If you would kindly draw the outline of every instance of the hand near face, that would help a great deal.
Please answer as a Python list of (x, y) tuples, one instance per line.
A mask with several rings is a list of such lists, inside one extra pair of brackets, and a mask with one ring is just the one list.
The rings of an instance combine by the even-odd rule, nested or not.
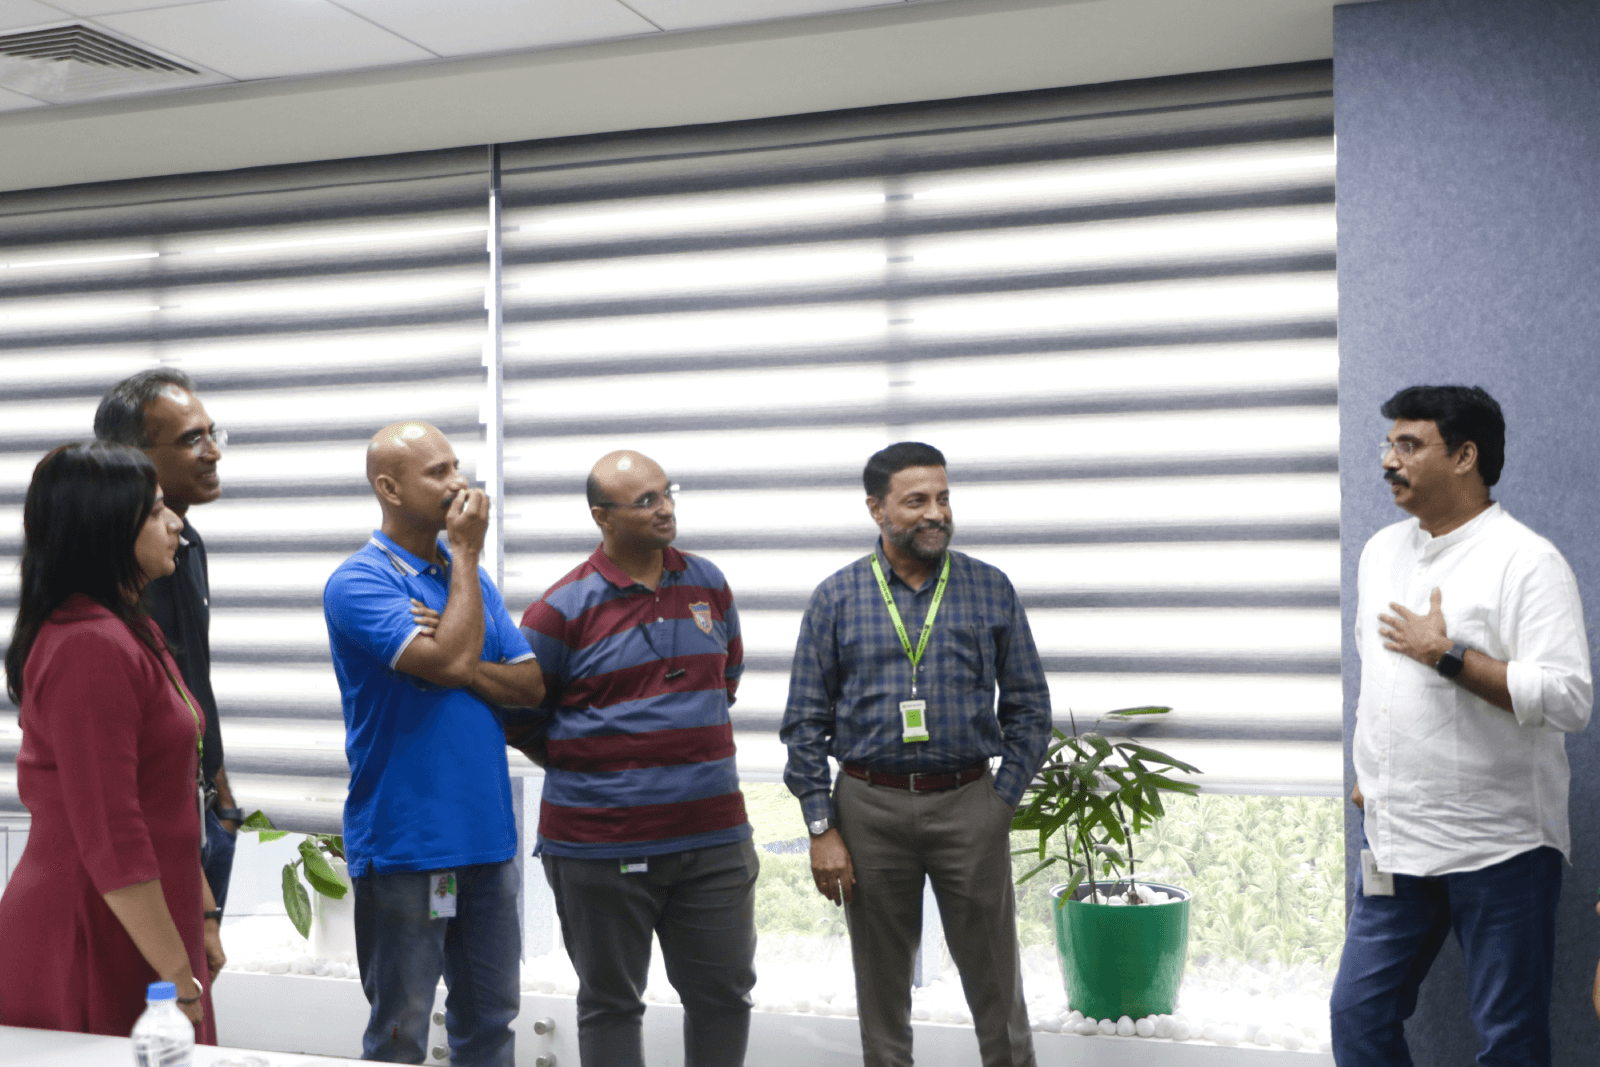
[(1384, 648), (1401, 653), (1432, 669), (1453, 644), (1447, 635), (1441, 606), (1442, 598), (1441, 590), (1437, 587), (1432, 590), (1428, 615), (1420, 615), (1397, 603), (1391, 603), (1390, 607), (1398, 616), (1379, 614), (1380, 634), (1385, 640)]
[(458, 492), (446, 513), (446, 531), (452, 550), (465, 549), (475, 552), (481, 551), (486, 535), (490, 513), (490, 500), (482, 489), (470, 488)]

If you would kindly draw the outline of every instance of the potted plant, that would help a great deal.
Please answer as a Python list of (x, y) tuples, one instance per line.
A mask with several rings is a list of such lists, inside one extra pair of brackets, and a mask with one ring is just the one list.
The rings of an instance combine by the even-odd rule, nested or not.
[[(1137, 880), (1134, 838), (1165, 815), (1161, 794), (1197, 795), (1198, 785), (1170, 777), (1170, 772), (1200, 773), (1196, 767), (1133, 740), (1112, 741), (1097, 731), (1079, 735), (1074, 717), (1070, 736), (1057, 729), (1044, 762), (1013, 819), (1013, 830), (1038, 832), (1038, 845), (1013, 854), (1034, 856), (1036, 863), (1018, 879), (1019, 885), (1058, 863), (1066, 866), (1070, 880), (1052, 888), (1054, 923), (1064, 982), (1072, 1007), (1095, 1019), (1137, 1018), (1173, 1012), (1186, 958), (1190, 893), (1184, 889)], [(1134, 717), (1169, 713), (1168, 706), (1145, 706), (1111, 711), (1101, 721), (1125, 722)]]
[[(289, 918), (301, 936), (311, 940), (312, 954), (318, 958), (335, 959), (343, 951), (354, 952), (353, 903), (345, 899), (350, 889), (341, 834), (307, 833), (298, 846), (299, 857), (284, 866), (282, 873), (283, 902)], [(240, 831), (259, 833), (261, 842), (279, 840), (290, 832), (276, 829), (264, 813), (257, 809), (240, 824)], [(302, 872), (305, 880), (318, 893), (314, 905), (301, 879)]]

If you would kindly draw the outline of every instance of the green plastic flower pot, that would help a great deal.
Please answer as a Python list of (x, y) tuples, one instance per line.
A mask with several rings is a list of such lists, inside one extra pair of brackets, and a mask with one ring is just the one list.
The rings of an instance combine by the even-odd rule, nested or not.
[[(1167, 904), (1118, 906), (1089, 903), (1077, 898), (1088, 896), (1091, 887), (1085, 882), (1064, 904), (1059, 900), (1066, 886), (1057, 884), (1051, 891), (1056, 937), (1065, 988), (1072, 1008), (1096, 1019), (1128, 1017), (1137, 1019), (1154, 1014), (1169, 1014), (1174, 1011), (1185, 965), (1191, 893), (1181, 888), (1142, 881), (1138, 883), (1178, 898)], [(1119, 883), (1111, 892), (1124, 892), (1126, 883)]]

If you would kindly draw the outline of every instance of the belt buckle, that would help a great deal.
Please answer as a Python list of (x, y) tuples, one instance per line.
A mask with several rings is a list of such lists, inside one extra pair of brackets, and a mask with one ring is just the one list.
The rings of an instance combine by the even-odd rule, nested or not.
[(919, 776), (924, 777), (928, 776), (926, 772), (909, 772), (907, 790), (913, 792), (917, 791), (916, 783)]

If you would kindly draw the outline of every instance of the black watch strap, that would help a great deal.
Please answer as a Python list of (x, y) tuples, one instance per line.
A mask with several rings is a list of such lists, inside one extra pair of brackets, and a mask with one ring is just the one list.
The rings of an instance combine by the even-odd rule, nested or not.
[(1437, 673), (1446, 678), (1455, 678), (1462, 672), (1464, 665), (1464, 656), (1470, 647), (1463, 643), (1458, 641), (1453, 643), (1450, 649), (1441, 656), (1435, 667)]
[(226, 821), (231, 821), (237, 824), (244, 822), (245, 816), (241, 808), (234, 807), (230, 808), (217, 807), (213, 809), (219, 820)]
[(220, 924), (223, 914), (220, 908), (203, 912), (203, 920), (216, 919)]

